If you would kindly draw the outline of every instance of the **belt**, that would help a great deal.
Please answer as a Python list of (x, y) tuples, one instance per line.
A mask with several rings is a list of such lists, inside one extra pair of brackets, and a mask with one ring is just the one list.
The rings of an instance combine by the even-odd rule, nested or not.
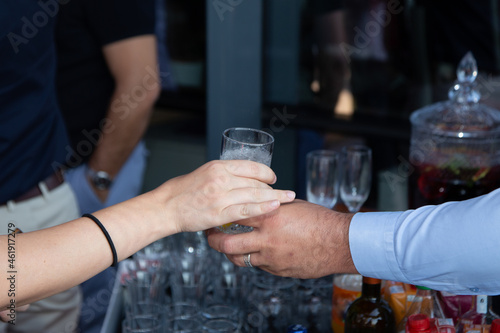
[[(51, 191), (59, 186), (64, 183), (64, 179), (62, 171), (58, 170), (46, 178), (42, 182), (46, 185), (47, 190)], [(9, 201), (19, 202), (34, 198), (43, 194), (38, 184), (27, 191), (21, 195)], [(0, 203), (0, 206), (7, 204), (6, 203)]]

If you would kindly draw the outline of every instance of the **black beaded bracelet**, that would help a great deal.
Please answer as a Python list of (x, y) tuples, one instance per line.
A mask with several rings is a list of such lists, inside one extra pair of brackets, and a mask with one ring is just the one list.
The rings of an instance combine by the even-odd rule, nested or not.
[(99, 226), (106, 238), (110, 246), (112, 252), (113, 260), (112, 267), (116, 267), (118, 263), (117, 254), (114, 244), (109, 234), (106, 229), (102, 224), (96, 217), (91, 214), (83, 214), (82, 217), (86, 217), (91, 219), (92, 220)]

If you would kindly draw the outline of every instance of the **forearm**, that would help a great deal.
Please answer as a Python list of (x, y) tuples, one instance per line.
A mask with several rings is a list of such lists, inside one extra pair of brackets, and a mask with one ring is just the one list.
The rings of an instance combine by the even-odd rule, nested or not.
[[(292, 201), (294, 197), (294, 192), (274, 190), (268, 185), (275, 182), (276, 176), (269, 167), (256, 162), (234, 160), (230, 161), (215, 160), (205, 164), (189, 174), (171, 179), (154, 190), (116, 205), (93, 213), (102, 223), (114, 243), (119, 260), (125, 259), (145, 246), (161, 238), (180, 232), (190, 232), (203, 230), (234, 221), (267, 213), (279, 207), (280, 203)], [(40, 299), (77, 285), (111, 265), (113, 260), (111, 248), (103, 232), (95, 222), (88, 218), (80, 218), (54, 227), (17, 235), (15, 239), (14, 247), (9, 249), (8, 235), (0, 236), (0, 248), (6, 249), (4, 257), (0, 262), (0, 267), (6, 275), (10, 271), (16, 270), (14, 282), (15, 295), (8, 295), (12, 283), (6, 278), (0, 279), (0, 308), (5, 308), (13, 298), (18, 306)], [(15, 251), (15, 263), (9, 263), (9, 251)]]
[(142, 137), (148, 125), (154, 104), (161, 90), (156, 53), (156, 38), (152, 35), (144, 35), (129, 38), (106, 45), (102, 50), (115, 83), (115, 89), (109, 103), (109, 108), (106, 115), (107, 123), (103, 128), (101, 141), (90, 158), (89, 164), (92, 169), (105, 171), (112, 176), (116, 175), (138, 142)]
[[(89, 165), (92, 169), (105, 171), (113, 177), (117, 174), (139, 141), (143, 137), (149, 123), (154, 103), (157, 97), (158, 90), (151, 90), (139, 101), (130, 100), (127, 104), (117, 104), (112, 102), (110, 108), (107, 113), (107, 125), (103, 129), (100, 142), (96, 147), (89, 161)], [(117, 101), (124, 98), (123, 96), (130, 96), (133, 86), (127, 85), (126, 86), (118, 87), (113, 96), (112, 101)]]
[(500, 189), (488, 195), (461, 202), (451, 202), (437, 206), (425, 206), (416, 210), (397, 213), (366, 213), (355, 216), (351, 224), (350, 241), (354, 263), (361, 273), (371, 277), (401, 281), (459, 294), (470, 294), (474, 293), (491, 294), (500, 293), (500, 283), (498, 279), (500, 268), (497, 261), (500, 256), (500, 248), (498, 244), (500, 209), (498, 204)]
[[(87, 218), (81, 218), (58, 226), (29, 233), (17, 234), (15, 238), (15, 297), (8, 296), (7, 290), (11, 289), (6, 279), (2, 280), (1, 285), (0, 302), (2, 308), (13, 298), (16, 302), (16, 306), (29, 303), (67, 289), (77, 285), (110, 266), (112, 262), (112, 253), (109, 244), (100, 228), (91, 220)], [(162, 225), (161, 221), (156, 214), (159, 210), (158, 204), (151, 192), (121, 204), (99, 211), (94, 214), (101, 222), (109, 233), (117, 251), (119, 260), (125, 259), (143, 247), (160, 237), (174, 233), (175, 229), (169, 224)], [(2, 263), (4, 272), (12, 271), (6, 256)], [(7, 248), (7, 236), (0, 236), (1, 248)]]

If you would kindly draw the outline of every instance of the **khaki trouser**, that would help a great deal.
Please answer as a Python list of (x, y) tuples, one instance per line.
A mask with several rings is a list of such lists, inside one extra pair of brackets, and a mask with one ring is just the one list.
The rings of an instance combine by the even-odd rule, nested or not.
[[(66, 182), (49, 192), (43, 183), (39, 183), (43, 195), (18, 203), (10, 202), (0, 207), (0, 229), (0, 234), (8, 234), (9, 223), (25, 232), (37, 230), (57, 225), (79, 217), (79, 212), (74, 194)], [(61, 293), (31, 304), (27, 312), (16, 312), (15, 325), (7, 323), (0, 323), (0, 332), (47, 333), (69, 333), (76, 332), (82, 299), (79, 287), (75, 287)], [(55, 257), (60, 255), (54, 252)], [(0, 259), (2, 256), (0, 249)]]

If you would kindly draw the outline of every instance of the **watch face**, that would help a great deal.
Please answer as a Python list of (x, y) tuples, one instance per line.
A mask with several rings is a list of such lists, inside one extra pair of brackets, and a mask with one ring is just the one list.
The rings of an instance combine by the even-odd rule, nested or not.
[(102, 171), (98, 171), (93, 178), (93, 182), (95, 187), (100, 190), (105, 190), (110, 188), (112, 182), (109, 176), (106, 172)]

